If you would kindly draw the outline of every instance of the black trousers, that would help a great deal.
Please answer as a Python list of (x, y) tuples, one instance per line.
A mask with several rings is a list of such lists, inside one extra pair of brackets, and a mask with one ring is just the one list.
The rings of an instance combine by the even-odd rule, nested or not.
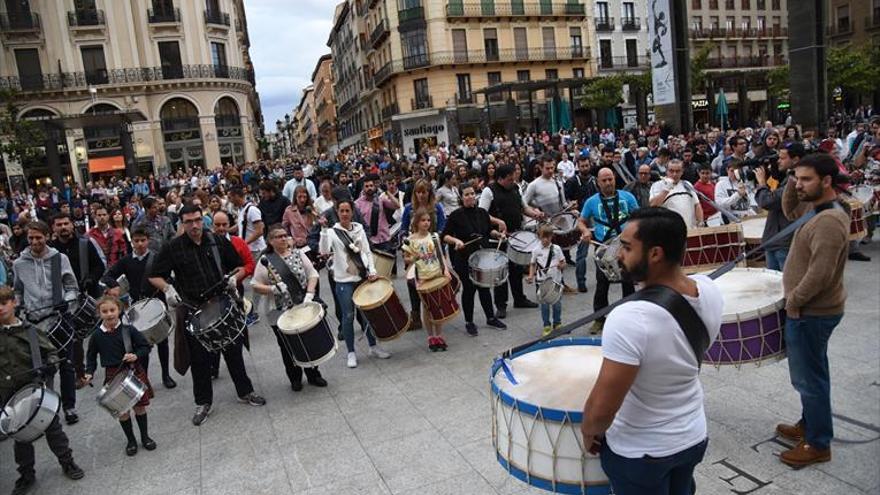
[(461, 304), (464, 312), (465, 321), (469, 323), (473, 323), (474, 303), (474, 297), (475, 293), (479, 294), (480, 303), (487, 320), (491, 319), (495, 317), (494, 309), (492, 299), (492, 293), (489, 288), (478, 287), (472, 282), (469, 276), (469, 269), (466, 263), (455, 263), (454, 268), (462, 284)]
[[(169, 364), (169, 343), (167, 338), (156, 344), (157, 351), (161, 368), (162, 378), (170, 377)], [(149, 368), (150, 354), (148, 354), (144, 360), (143, 365), (144, 369), (148, 374)], [(218, 357), (218, 366), (219, 364), (219, 355)]]
[(293, 361), (292, 353), (286, 340), (286, 336), (280, 332), (277, 326), (272, 326), (281, 354), (286, 374), (292, 384), (301, 383), (302, 379), (303, 371), (305, 371), (306, 377), (310, 380), (321, 376), (320, 372), (317, 367), (312, 367), (302, 368)]
[[(58, 415), (56, 415), (46, 431), (44, 436), (50, 449), (57, 458), (61, 464), (67, 464), (73, 460), (68, 438), (63, 431)], [(24, 477), (35, 478), (35, 449), (32, 443), (24, 443), (16, 441), (14, 444), (14, 458), (17, 465), (19, 474)]]
[[(76, 345), (79, 341), (75, 339), (66, 347), (58, 351), (58, 355), (61, 362), (59, 366), (59, 387), (62, 403), (63, 410), (75, 409), (76, 403), (76, 377), (77, 375), (74, 363)], [(83, 345), (79, 342), (79, 349)]]
[(501, 308), (506, 308), (508, 300), (508, 284), (513, 297), (514, 304), (527, 300), (523, 290), (523, 283), (524, 267), (512, 262), (508, 262), (508, 279), (507, 283), (499, 285), (493, 289), (496, 307)]
[[(602, 271), (597, 269), (596, 274), (597, 285), (594, 294), (594, 303), (593, 310), (597, 311), (609, 305), (608, 296), (609, 289), (611, 284), (608, 279)], [(622, 282), (622, 289), (624, 297), (633, 293), (634, 291), (634, 285), (630, 282)]]
[[(211, 372), (214, 353), (208, 351), (193, 337), (187, 333), (186, 337), (190, 358), (190, 365), (193, 384), (193, 392), (196, 405), (202, 405), (213, 404), (213, 392), (211, 376)], [(246, 372), (242, 354), (243, 338), (239, 338), (234, 343), (227, 346), (221, 353), (226, 363), (227, 368), (235, 386), (237, 396), (242, 397), (253, 392), (253, 385)]]

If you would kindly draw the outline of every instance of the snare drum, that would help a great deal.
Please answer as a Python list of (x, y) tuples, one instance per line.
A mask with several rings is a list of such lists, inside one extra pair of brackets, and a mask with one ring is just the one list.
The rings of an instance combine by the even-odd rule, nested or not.
[(584, 446), (581, 430), (583, 403), (595, 384), (602, 362), (600, 340), (589, 338), (569, 338), (541, 343), (514, 355), (509, 361), (509, 367), (518, 384), (511, 383), (498, 362), (493, 366), (491, 376), (492, 437), (497, 459), (503, 468), (516, 478), (535, 487), (560, 493), (597, 495), (611, 493), (608, 479), (602, 469), (599, 457), (588, 452), (590, 446)]
[(737, 258), (743, 251), (745, 246), (741, 224), (730, 224), (714, 227), (689, 229), (688, 234), (686, 251), (682, 265), (686, 273), (693, 273), (713, 269)]
[(509, 260), (517, 265), (526, 266), (530, 265), (532, 252), (540, 246), (540, 240), (534, 232), (523, 230), (512, 233), (507, 240), (508, 245), (506, 250)]
[(718, 366), (731, 364), (737, 366), (751, 362), (759, 363), (765, 360), (784, 358), (784, 297), (781, 272), (766, 269), (752, 268), (736, 268), (715, 280), (723, 294), (724, 304), (721, 329), (718, 337), (705, 354), (704, 361)]
[(417, 290), (431, 320), (436, 323), (440, 323), (453, 318), (460, 312), (460, 308), (455, 296), (455, 292), (450, 280), (443, 276), (441, 276), (423, 282), (417, 285)]
[(42, 384), (27, 384), (16, 392), (6, 403), (0, 413), (0, 432), (12, 438), (18, 442), (29, 443), (39, 439), (54, 420), (61, 407), (61, 400), (59, 394)]
[(118, 418), (137, 405), (147, 393), (149, 387), (135, 375), (135, 371), (131, 369), (120, 369), (113, 378), (106, 383), (98, 393), (97, 398), (98, 404), (110, 413), (114, 418)]
[(555, 281), (551, 277), (537, 284), (536, 297), (538, 303), (553, 305), (560, 301), (563, 295), (564, 289), (563, 284)]
[(394, 340), (407, 331), (411, 323), (410, 315), (404, 308), (395, 292), (391, 281), (385, 278), (379, 278), (372, 282), (367, 281), (363, 283), (354, 291), (352, 299), (355, 305), (369, 323), (375, 337), (381, 341)]
[(553, 242), (564, 249), (577, 245), (580, 241), (581, 237), (581, 233), (578, 227), (578, 214), (571, 212), (563, 212), (551, 217), (550, 222), (554, 228)]
[(68, 315), (61, 313), (57, 313), (36, 324), (38, 329), (42, 331), (57, 350), (63, 350), (73, 341), (76, 331)]
[(71, 322), (75, 329), (78, 336), (82, 339), (89, 335), (93, 329), (97, 327), (100, 321), (96, 307), (94, 298), (88, 295), (84, 295), (81, 299), (80, 303), (76, 310), (71, 313)]
[(506, 254), (496, 249), (481, 249), (471, 254), (468, 259), (469, 273), (469, 278), (477, 287), (492, 288), (502, 285), (508, 280), (508, 266), (509, 260)]
[(189, 316), (187, 323), (187, 332), (202, 344), (204, 348), (210, 352), (219, 352), (235, 341), (246, 330), (246, 316), (236, 300), (227, 294), (221, 294), (204, 303), (200, 308)]
[(170, 335), (174, 328), (174, 320), (167, 310), (164, 302), (157, 298), (141, 299), (132, 305), (125, 315), (129, 323), (137, 329), (146, 339), (152, 346), (164, 340)]
[(372, 251), (376, 273), (381, 277), (392, 279), (392, 275), (393, 267), (396, 261), (395, 255), (381, 250), (374, 250)]
[(279, 316), (277, 324), (279, 330), (284, 336), (285, 347), (293, 360), (297, 365), (304, 367), (314, 367), (331, 359), (335, 354), (338, 348), (338, 343), (326, 321), (324, 307), (318, 302), (309, 302), (297, 305), (285, 311)]
[(847, 199), (850, 209), (851, 222), (850, 225), (850, 240), (859, 240), (866, 236), (867, 230), (867, 224), (865, 218), (865, 210), (862, 202), (854, 198)]
[[(763, 234), (767, 219), (766, 215), (757, 217), (744, 218), (741, 224), (745, 245), (745, 249), (747, 252), (759, 246), (762, 242)], [(762, 268), (766, 266), (765, 254), (763, 249), (748, 257), (746, 261), (748, 267), (753, 267)]]

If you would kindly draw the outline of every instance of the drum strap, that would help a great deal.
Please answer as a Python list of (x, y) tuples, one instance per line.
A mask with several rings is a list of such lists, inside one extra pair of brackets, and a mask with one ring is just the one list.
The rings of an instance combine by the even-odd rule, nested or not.
[(218, 275), (222, 278), (224, 276), (224, 272), (222, 267), (222, 263), (218, 247), (217, 246), (217, 241), (212, 234), (208, 234), (208, 241), (209, 241), (213, 257), (218, 271)]
[(659, 285), (653, 285), (638, 292), (638, 297), (634, 300), (642, 300), (656, 304), (670, 313), (684, 333), (696, 357), (699, 367), (701, 367), (703, 357), (709, 345), (709, 336), (705, 324), (693, 308), (682, 295), (667, 286)]
[(81, 283), (85, 285), (89, 278), (89, 265), (88, 246), (89, 240), (84, 238), (78, 238), (78, 252)]
[(57, 306), (61, 304), (63, 300), (63, 295), (61, 259), (60, 253), (58, 253), (51, 258), (50, 262), (52, 289), (52, 297), (53, 305)]
[(548, 249), (548, 256), (543, 268), (545, 272), (549, 269), (553, 256), (554, 250), (554, 246), (555, 245), (551, 244)]
[(607, 200), (600, 195), (600, 200), (608, 223), (602, 221), (598, 219), (598, 223), (604, 225), (607, 229), (602, 241), (603, 243), (613, 236), (611, 235), (613, 230), (615, 236), (621, 234), (621, 225), (626, 219), (621, 220), (619, 208), (620, 204), (619, 197), (619, 193), (615, 193), (614, 197), (610, 199), (612, 203), (610, 211)]
[(360, 277), (364, 280), (367, 276), (367, 269), (360, 254), (355, 252), (351, 247), (353, 243), (352, 239), (344, 229), (334, 228), (333, 230), (339, 238), (345, 245), (345, 249), (350, 259), (354, 264), (358, 271)]
[(27, 325), (27, 335), (33, 368), (38, 369), (42, 368), (43, 364), (38, 342), (38, 339), (35, 326), (33, 325)]
[(123, 341), (125, 353), (131, 353), (132, 349), (131, 336), (129, 332), (129, 327), (126, 325), (120, 324), (120, 330), (122, 334)]
[(382, 206), (377, 196), (372, 200), (372, 205), (370, 219), (370, 237), (373, 237), (377, 235), (379, 226), (379, 216)]
[[(290, 269), (285, 261), (276, 253), (272, 252), (265, 255), (275, 269), (287, 287), (294, 304), (300, 304), (304, 297), (305, 291), (296, 275)], [(299, 255), (297, 252), (295, 255)]]
[[(146, 260), (143, 277), (141, 281), (141, 288), (140, 293), (142, 299), (145, 296), (150, 286), (148, 278), (153, 266), (155, 258), (150, 251), (147, 251)], [(159, 290), (154, 288), (154, 292)]]

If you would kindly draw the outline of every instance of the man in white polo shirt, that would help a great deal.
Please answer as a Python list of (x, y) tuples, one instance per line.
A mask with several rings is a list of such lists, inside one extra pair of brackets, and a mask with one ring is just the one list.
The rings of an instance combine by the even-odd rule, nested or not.
[(668, 163), (666, 178), (656, 182), (651, 186), (650, 195), (650, 206), (658, 206), (667, 208), (676, 212), (683, 218), (688, 229), (700, 226), (704, 221), (699, 199), (694, 189), (693, 185), (682, 179), (683, 169), (682, 160), (674, 159)]
[[(643, 288), (666, 286), (674, 291), (675, 300), (681, 304), (675, 316), (657, 303), (639, 299), (621, 304), (607, 316), (602, 339), (603, 362), (596, 382), (584, 406), (582, 429), (585, 444), (594, 452), (599, 451), (603, 468), (616, 495), (640, 495), (651, 494), (690, 495), (696, 491), (692, 473), (704, 455), (708, 444), (707, 424), (699, 375), (699, 359), (706, 350), (693, 348), (711, 344), (720, 331), (723, 300), (719, 287), (705, 275), (686, 276), (680, 267), (687, 238), (687, 229), (680, 216), (666, 209), (651, 207), (633, 211), (620, 238), (622, 246), (618, 256), (624, 278), (642, 284)], [(693, 313), (693, 325), (689, 325), (696, 341), (702, 336), (703, 344), (693, 345), (677, 319), (688, 312)]]

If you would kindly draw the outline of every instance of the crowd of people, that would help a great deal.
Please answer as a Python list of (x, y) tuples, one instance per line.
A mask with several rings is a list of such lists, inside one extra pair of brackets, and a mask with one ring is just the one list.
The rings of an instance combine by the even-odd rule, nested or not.
[[(100, 362), (106, 383), (128, 365), (151, 389), (133, 410), (142, 445), (148, 451), (158, 444), (148, 435), (146, 408), (153, 390), (147, 373), (151, 345), (120, 317), (127, 305), (145, 298), (159, 298), (167, 305), (179, 330), (157, 343), (162, 383), (167, 390), (177, 386), (171, 371), (191, 372), (196, 410), (191, 422), (199, 426), (212, 414), (212, 379), (218, 374), (220, 356), (226, 361), (239, 401), (261, 407), (267, 400), (255, 393), (241, 353), (248, 344), (247, 332), (222, 347), (212, 348), (188, 329), (193, 311), (222, 293), (237, 299), (253, 288), (253, 308), (249, 323), (265, 318), (276, 337), (292, 390), (301, 390), (303, 372), (309, 385), (328, 386), (317, 366), (301, 368), (292, 358), (277, 322), (283, 308), (316, 301), (328, 309), (332, 299), (339, 340), (345, 340), (347, 367), (356, 368), (355, 321), (367, 336), (369, 357), (386, 360), (392, 355), (377, 342), (369, 321), (354, 303), (355, 290), (388, 274), (379, 272), (376, 260), (383, 256), (408, 280), (409, 331), (425, 328), (429, 351), (449, 350), (443, 326), (451, 317), (445, 307), (438, 310), (424, 295), (449, 284), (456, 308), (460, 301), (467, 333), (479, 335), (473, 298), (478, 295), (486, 327), (504, 331), (507, 315), (540, 307), (544, 336), (559, 328), (565, 321), (560, 302), (542, 298), (540, 288), (549, 280), (561, 287), (567, 298), (593, 291), (593, 310), (607, 307), (612, 283), (621, 282), (624, 296), (635, 291), (635, 282), (670, 279), (686, 293), (704, 293), (704, 279), (693, 284), (666, 265), (681, 262), (674, 256), (636, 260), (627, 248), (649, 234), (628, 230), (652, 222), (686, 230), (733, 223), (766, 211), (765, 241), (792, 222), (785, 194), (794, 195), (794, 172), (807, 159), (819, 177), (848, 178), (850, 185), (880, 182), (880, 117), (845, 129), (830, 127), (824, 137), (768, 122), (758, 129), (696, 131), (673, 136), (659, 126), (617, 133), (604, 128), (444, 142), (417, 150), (352, 150), (335, 156), (296, 156), (158, 176), (113, 179), (0, 194), (0, 282), (14, 289), (0, 289), (0, 339), (15, 339), (20, 352), (13, 357), (0, 356), (19, 368), (32, 368), (27, 321), (50, 320), (58, 311), (79, 317), (80, 325), (66, 343), (39, 338), (44, 362), (59, 362), (62, 416), (69, 426), (77, 422), (76, 391), (91, 381)], [(511, 244), (517, 232), (534, 232), (534, 242), (523, 248), (527, 261), (507, 264), (507, 278), (492, 288), (471, 279), (471, 257), (480, 250)], [(616, 239), (623, 244), (625, 270), (638, 276), (618, 281), (597, 269), (595, 285), (586, 279), (590, 248), (605, 248)], [(74, 480), (82, 477), (57, 417), (45, 435), (65, 474)], [(34, 447), (16, 442), (16, 461), (21, 475), (15, 493), (25, 493), (34, 483)], [(814, 435), (814, 421), (805, 400), (805, 421), (785, 432), (806, 439), (822, 454), (828, 449), (827, 428)], [(767, 268), (785, 270), (794, 235), (766, 247)], [(136, 455), (138, 444), (129, 413), (118, 418), (126, 438), (126, 454)], [(620, 341), (620, 317), (614, 327), (618, 358), (633, 365), (633, 349)], [(0, 385), (0, 398), (5, 402), (25, 379)], [(788, 312), (807, 319), (810, 296)], [(847, 248), (848, 259), (868, 261), (855, 242)], [(93, 297), (92, 319), (81, 315), (84, 294)], [(798, 270), (807, 270), (809, 254), (799, 250)], [(590, 329), (594, 335), (609, 331), (599, 318)], [(27, 320), (16, 317), (15, 304), (25, 309)], [(603, 425), (594, 408), (584, 415)], [(812, 461), (808, 454), (794, 455), (795, 462)], [(843, 195), (847, 185), (840, 179), (834, 185)], [(319, 282), (326, 270), (329, 288)]]

